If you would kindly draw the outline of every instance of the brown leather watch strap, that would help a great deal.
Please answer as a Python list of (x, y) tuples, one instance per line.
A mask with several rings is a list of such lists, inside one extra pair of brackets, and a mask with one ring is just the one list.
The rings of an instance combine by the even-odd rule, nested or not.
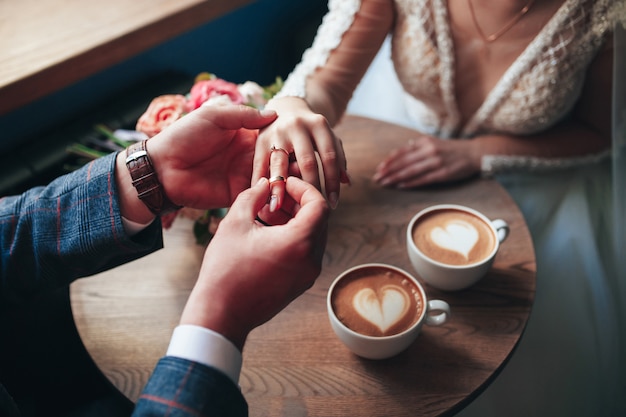
[(126, 151), (126, 164), (132, 179), (132, 184), (137, 189), (138, 197), (155, 215), (163, 215), (180, 209), (182, 207), (173, 203), (166, 195), (155, 171), (146, 148), (146, 140), (129, 145)]

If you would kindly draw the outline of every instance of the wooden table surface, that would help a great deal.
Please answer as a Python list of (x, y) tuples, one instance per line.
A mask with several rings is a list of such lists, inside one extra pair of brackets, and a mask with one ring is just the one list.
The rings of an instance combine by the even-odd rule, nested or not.
[[(487, 386), (505, 364), (520, 339), (528, 319), (534, 299), (536, 269), (532, 241), (522, 215), (508, 194), (496, 181), (479, 179), (457, 184), (406, 191), (380, 188), (370, 181), (376, 163), (393, 147), (405, 142), (414, 134), (408, 129), (364, 118), (348, 116), (337, 129), (349, 158), (349, 171), (354, 185), (342, 189), (339, 207), (332, 213), (328, 243), (321, 275), (313, 287), (272, 320), (252, 332), (245, 346), (240, 385), (249, 404), (251, 416), (428, 416), (451, 415), (466, 405)], [(472, 288), (458, 292), (442, 292), (425, 285), (428, 297), (446, 300), (451, 306), (452, 316), (443, 327), (425, 327), (415, 343), (399, 356), (383, 361), (364, 360), (350, 353), (333, 334), (327, 317), (325, 299), (330, 283), (340, 272), (354, 265), (372, 262), (390, 263), (413, 273), (405, 246), (405, 229), (412, 215), (426, 206), (440, 203), (459, 203), (478, 209), (491, 218), (503, 218), (511, 227), (510, 237), (503, 243), (489, 274)], [(190, 221), (180, 219), (165, 234), (165, 249), (149, 256), (105, 273), (75, 282), (71, 287), (71, 301), (76, 324), (84, 344), (96, 363), (110, 381), (130, 399), (136, 400), (159, 357), (165, 353), (170, 336), (196, 278), (204, 248), (194, 245)]]
[(0, 115), (72, 84), (211, 20), (255, 0), (108, 0), (104, 2), (87, 0), (1, 0), (0, 8)]

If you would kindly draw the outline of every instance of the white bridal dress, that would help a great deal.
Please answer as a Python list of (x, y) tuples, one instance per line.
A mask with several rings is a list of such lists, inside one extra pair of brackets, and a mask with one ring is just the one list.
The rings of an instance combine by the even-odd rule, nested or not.
[[(522, 210), (532, 235), (537, 259), (537, 287), (535, 305), (525, 334), (516, 352), (501, 374), (481, 396), (461, 412), (461, 416), (625, 416), (626, 342), (624, 305), (626, 298), (626, 248), (620, 251), (617, 242), (626, 240), (622, 218), (626, 213), (614, 213), (614, 207), (625, 209), (624, 192), (616, 192), (614, 186), (625, 186), (623, 156), (619, 168), (614, 162), (623, 151), (625, 139), (619, 149), (605, 153), (570, 159), (547, 159), (495, 156), (483, 158), (483, 172), (494, 176), (503, 184)], [(547, 129), (570, 111), (579, 96), (587, 67), (620, 20), (626, 20), (625, 0), (567, 0), (528, 47), (508, 69), (474, 116), (462, 126), (454, 96), (454, 48), (448, 24), (446, 0), (395, 0), (396, 25), (350, 101), (347, 112), (386, 120), (441, 137), (471, 137), (483, 132), (502, 131), (520, 135), (531, 134)], [(330, 52), (339, 45), (360, 6), (360, 0), (330, 0), (328, 14), (322, 23), (315, 41), (288, 79), (281, 95), (305, 96), (305, 78), (316, 68), (324, 64)], [(623, 139), (626, 114), (615, 110), (617, 130)], [(615, 41), (616, 57), (626, 55), (625, 44)], [(626, 69), (616, 70), (624, 77)]]

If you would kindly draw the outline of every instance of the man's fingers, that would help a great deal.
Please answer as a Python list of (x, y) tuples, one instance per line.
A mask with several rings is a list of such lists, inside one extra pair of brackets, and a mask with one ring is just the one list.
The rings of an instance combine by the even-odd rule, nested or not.
[(260, 110), (244, 105), (226, 105), (224, 106), (202, 106), (194, 111), (192, 114), (198, 112), (198, 114), (207, 120), (223, 129), (232, 130), (243, 128), (250, 129), (259, 129), (266, 126), (274, 121), (277, 117), (277, 113), (272, 110)]
[(266, 204), (269, 197), (269, 184), (267, 178), (261, 178), (257, 183), (250, 188), (240, 193), (231, 207), (228, 214), (232, 213), (240, 220), (253, 221), (256, 219), (257, 215)]
[(319, 190), (310, 184), (296, 177), (288, 177), (286, 184), (286, 190), (289, 195), (294, 201), (295, 205), (298, 207), (296, 217), (300, 222), (311, 222), (311, 224), (316, 224), (321, 221), (325, 221), (328, 216), (328, 212), (330, 208), (326, 200)]

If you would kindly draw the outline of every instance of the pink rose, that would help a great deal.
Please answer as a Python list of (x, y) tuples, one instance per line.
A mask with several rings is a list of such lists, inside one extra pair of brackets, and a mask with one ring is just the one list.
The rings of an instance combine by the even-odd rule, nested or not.
[(228, 96), (232, 103), (237, 104), (243, 104), (245, 101), (243, 96), (239, 92), (236, 84), (217, 78), (206, 80), (201, 80), (195, 83), (191, 89), (187, 106), (187, 111), (193, 111), (210, 99), (221, 96)]
[(172, 124), (186, 113), (186, 107), (187, 101), (185, 96), (181, 95), (163, 95), (153, 99), (148, 108), (138, 120), (136, 130), (142, 132), (151, 137), (157, 134), (168, 126)]

